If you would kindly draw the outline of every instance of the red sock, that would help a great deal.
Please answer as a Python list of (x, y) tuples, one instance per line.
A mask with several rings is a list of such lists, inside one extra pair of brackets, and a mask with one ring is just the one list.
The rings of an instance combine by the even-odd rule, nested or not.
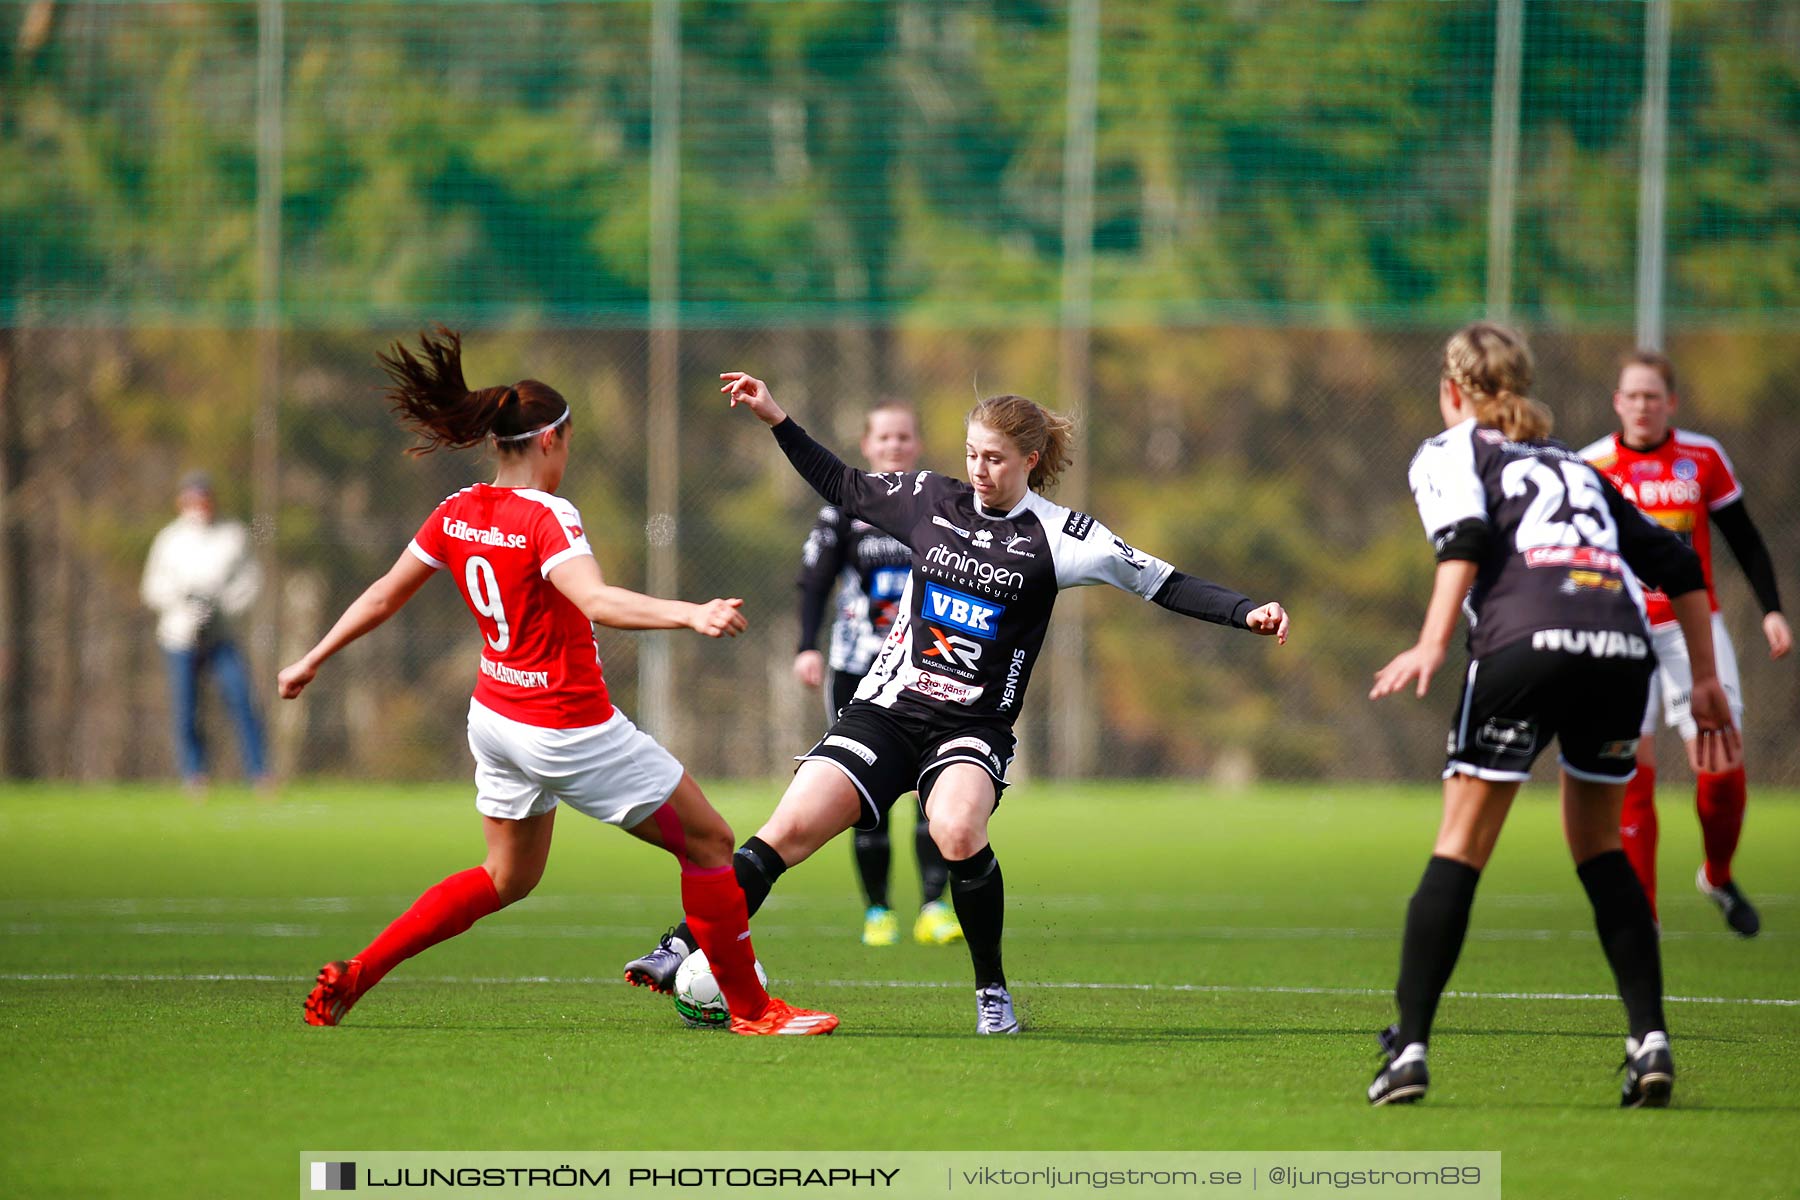
[(1707, 879), (1715, 886), (1721, 886), (1731, 880), (1731, 865), (1740, 837), (1747, 797), (1746, 775), (1743, 767), (1717, 774), (1700, 774), (1697, 779), (1696, 806), (1702, 829)]
[(449, 876), (423, 893), (406, 912), (392, 922), (358, 957), (363, 962), (358, 989), (365, 992), (398, 964), (440, 942), (465, 931), (481, 918), (498, 910), (502, 905), (486, 868), (477, 867)]
[(756, 976), (745, 897), (730, 865), (704, 870), (683, 861), (681, 888), (687, 923), (710, 963), (732, 1015), (750, 1020), (762, 1016), (769, 1002), (768, 994)]
[(1656, 911), (1656, 858), (1658, 838), (1658, 825), (1654, 802), (1656, 770), (1653, 765), (1640, 763), (1635, 776), (1627, 783), (1621, 815), (1621, 834), (1623, 849), (1642, 885), (1654, 915)]

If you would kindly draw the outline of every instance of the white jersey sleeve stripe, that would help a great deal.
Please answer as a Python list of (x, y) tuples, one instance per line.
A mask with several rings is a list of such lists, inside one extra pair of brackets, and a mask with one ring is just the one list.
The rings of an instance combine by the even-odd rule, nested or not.
[(586, 555), (591, 557), (592, 553), (590, 548), (584, 538), (580, 545), (572, 546), (553, 555), (544, 561), (540, 572), (546, 578), (554, 568), (575, 557)]
[(409, 551), (417, 558), (428, 566), (438, 570), (446, 569), (447, 564), (435, 558), (420, 547), (416, 540), (410, 540), (408, 547)]

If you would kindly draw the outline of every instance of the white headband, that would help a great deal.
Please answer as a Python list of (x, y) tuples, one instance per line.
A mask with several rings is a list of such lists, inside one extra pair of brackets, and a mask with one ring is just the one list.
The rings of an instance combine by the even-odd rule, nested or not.
[(565, 401), (565, 411), (554, 421), (538, 428), (522, 433), (504, 436), (494, 435), (494, 441), (499, 442), (508, 442), (528, 439), (543, 433), (554, 430), (570, 418), (571, 410)]

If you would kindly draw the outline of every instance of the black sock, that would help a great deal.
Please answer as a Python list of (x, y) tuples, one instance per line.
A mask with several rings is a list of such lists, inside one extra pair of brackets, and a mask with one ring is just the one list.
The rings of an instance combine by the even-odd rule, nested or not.
[(921, 904), (927, 904), (940, 900), (949, 882), (949, 874), (946, 860), (930, 834), (928, 821), (921, 815), (915, 827), (915, 849), (921, 880)]
[(965, 860), (946, 862), (955, 909), (969, 949), (978, 988), (1006, 983), (1002, 965), (1001, 943), (1004, 914), (1004, 894), (1002, 873), (991, 846), (984, 846), (979, 852)]
[[(775, 850), (759, 838), (752, 836), (734, 853), (732, 863), (737, 880), (745, 895), (748, 915), (754, 917), (769, 894), (774, 884), (788, 867)], [(674, 931), (673, 936), (684, 942), (690, 954), (699, 944), (684, 920)]]
[(1631, 1036), (1640, 1039), (1651, 1030), (1666, 1030), (1663, 1008), (1663, 987), (1659, 940), (1648, 899), (1623, 850), (1602, 853), (1578, 865), (1577, 871), (1594, 911), (1597, 930), (1627, 1012)]
[(1481, 874), (1475, 867), (1446, 857), (1432, 856), (1408, 907), (1396, 994), (1400, 1015), (1399, 1046), (1428, 1042), (1438, 1002), (1456, 964), (1467, 929), (1472, 901)]
[(885, 822), (882, 827), (871, 831), (856, 831), (853, 838), (853, 854), (868, 907), (889, 908), (888, 888), (891, 856), (890, 839)]

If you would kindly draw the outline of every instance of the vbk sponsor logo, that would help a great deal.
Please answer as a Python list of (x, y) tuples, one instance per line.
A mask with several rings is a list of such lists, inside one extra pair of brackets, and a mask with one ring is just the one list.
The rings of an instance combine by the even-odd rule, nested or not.
[(986, 549), (991, 547), (993, 543), (993, 536), (990, 530), (983, 529), (975, 532), (972, 541), (976, 548)]
[(1005, 607), (928, 583), (925, 592), (925, 613), (929, 619), (941, 622), (976, 637), (991, 641), (997, 637), (997, 626), (1005, 611)]
[(1064, 534), (1076, 540), (1085, 540), (1094, 524), (1094, 520), (1089, 514), (1072, 510), (1063, 527)]
[(871, 597), (878, 600), (895, 600), (903, 594), (911, 569), (907, 567), (882, 567), (871, 573)]
[[(524, 534), (507, 534), (495, 527), (481, 529), (471, 526), (462, 519), (451, 520), (447, 518), (443, 522), (444, 534), (454, 539), (502, 548), (525, 548), (528, 540)], [(580, 536), (577, 528), (575, 536)]]
[(990, 744), (979, 738), (971, 736), (966, 736), (953, 739), (942, 744), (937, 749), (937, 753), (941, 755), (956, 749), (966, 748), (974, 750), (984, 756), (993, 756), (993, 750)]
[(982, 649), (980, 644), (958, 634), (948, 634), (934, 626), (928, 625), (927, 629), (933, 640), (933, 646), (922, 654), (923, 658), (936, 658), (946, 663), (972, 670), (976, 668), (980, 660)]
[(1644, 637), (1619, 631), (1591, 630), (1547, 629), (1533, 633), (1532, 644), (1534, 650), (1570, 653), (1600, 658), (1625, 658), (1639, 661), (1649, 655), (1649, 645)]
[(1009, 710), (1017, 700), (1018, 688), (1026, 655), (1024, 649), (1014, 649), (998, 706), (1001, 711)]

